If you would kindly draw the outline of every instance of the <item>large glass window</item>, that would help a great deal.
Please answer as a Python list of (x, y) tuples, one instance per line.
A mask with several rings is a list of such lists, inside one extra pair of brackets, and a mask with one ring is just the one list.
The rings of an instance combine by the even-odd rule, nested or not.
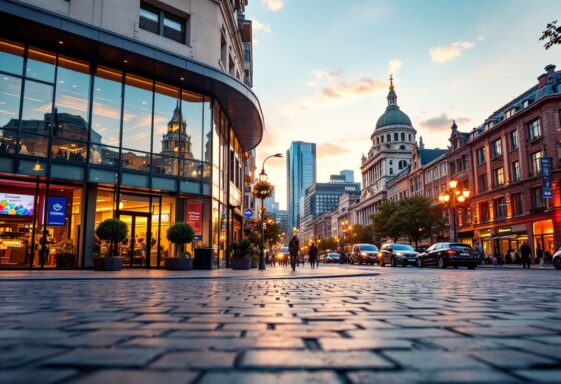
[(28, 49), (28, 56), (26, 72), (26, 77), (52, 83), (54, 82), (55, 68), (56, 58), (55, 54), (50, 52), (31, 47)]
[(153, 85), (152, 81), (138, 77), (127, 75), (126, 80), (123, 119), (123, 147), (146, 152), (150, 152), (151, 141), (152, 103), (152, 91)]
[(18, 129), (18, 124), (21, 93), (21, 79), (8, 75), (0, 75), (0, 127), (14, 129)]
[[(154, 112), (154, 127), (153, 154), (161, 154), (167, 156), (178, 156), (179, 136), (179, 127), (182, 123), (180, 106), (179, 101), (179, 89), (164, 84), (156, 83), (155, 89)], [(178, 169), (176, 169), (169, 174), (176, 174)]]
[(122, 75), (120, 72), (98, 66), (94, 82), (93, 107), (91, 137), (92, 145), (101, 144), (113, 146), (119, 146), (120, 142), (120, 129), (122, 81)]
[(8, 40), (0, 39), (0, 70), (3, 71), (16, 74), (18, 75), (22, 75), (23, 69), (23, 62), (24, 48), (23, 44), (16, 43)]
[(200, 160), (202, 157), (201, 153), (202, 149), (203, 114), (203, 104), (204, 98), (201, 96), (187, 91), (183, 91), (182, 94), (181, 111), (182, 115), (185, 120), (185, 132), (181, 131), (180, 157)]
[(0, 129), (0, 153), (12, 153), (12, 154), (16, 152), (17, 145), (16, 140), (17, 140), (16, 131), (4, 130)]
[(32, 133), (49, 135), (49, 126), (51, 114), (53, 95), (53, 86), (29, 80), (25, 84), (25, 94), (23, 104), (21, 127), (22, 131)]
[(88, 104), (90, 84), (89, 65), (86, 63), (63, 57), (59, 57), (59, 64), (57, 70), (57, 79), (55, 103), (55, 107), (57, 123), (53, 129), (53, 136), (85, 142), (87, 141), (88, 127)]

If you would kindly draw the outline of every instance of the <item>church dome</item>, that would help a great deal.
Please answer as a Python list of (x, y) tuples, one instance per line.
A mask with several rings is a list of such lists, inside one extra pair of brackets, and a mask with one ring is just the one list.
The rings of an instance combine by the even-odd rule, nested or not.
[(387, 97), (388, 101), (388, 105), (385, 112), (381, 115), (377, 121), (376, 125), (376, 129), (381, 128), (388, 126), (399, 125), (404, 125), (409, 127), (413, 127), (410, 118), (403, 112), (402, 112), (397, 104), (397, 96), (393, 84), (393, 79), (394, 78), (390, 77), (390, 90)]

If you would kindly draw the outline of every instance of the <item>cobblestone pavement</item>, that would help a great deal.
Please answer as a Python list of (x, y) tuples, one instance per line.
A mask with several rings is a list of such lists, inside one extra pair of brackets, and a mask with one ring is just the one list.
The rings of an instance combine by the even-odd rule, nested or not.
[(561, 382), (561, 273), (549, 270), (449, 270), (374, 267), (379, 276), (308, 279), (192, 279), (42, 280), (0, 281), (0, 383), (156, 383), (160, 384), (189, 383), (382, 383), (472, 382), (476, 383)]

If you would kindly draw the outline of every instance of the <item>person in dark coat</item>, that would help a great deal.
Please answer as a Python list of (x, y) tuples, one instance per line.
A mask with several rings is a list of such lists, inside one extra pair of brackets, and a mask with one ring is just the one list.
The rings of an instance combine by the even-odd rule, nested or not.
[(299, 241), (297, 236), (295, 235), (294, 234), (288, 245), (291, 264), (292, 270), (295, 271), (299, 250)]
[(318, 249), (314, 242), (310, 247), (308, 254), (310, 263), (312, 268), (313, 268), (315, 264), (316, 267), (319, 267), (318, 253)]
[(524, 269), (530, 269), (530, 264), (531, 250), (527, 243), (525, 242), (524, 242), (520, 249), (520, 252), (522, 261), (522, 265)]

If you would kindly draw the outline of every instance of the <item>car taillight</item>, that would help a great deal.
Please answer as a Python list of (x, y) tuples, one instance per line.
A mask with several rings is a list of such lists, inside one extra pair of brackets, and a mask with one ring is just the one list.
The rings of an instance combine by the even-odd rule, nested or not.
[(457, 252), (453, 250), (449, 250), (447, 251), (448, 255), (455, 255), (456, 253)]

